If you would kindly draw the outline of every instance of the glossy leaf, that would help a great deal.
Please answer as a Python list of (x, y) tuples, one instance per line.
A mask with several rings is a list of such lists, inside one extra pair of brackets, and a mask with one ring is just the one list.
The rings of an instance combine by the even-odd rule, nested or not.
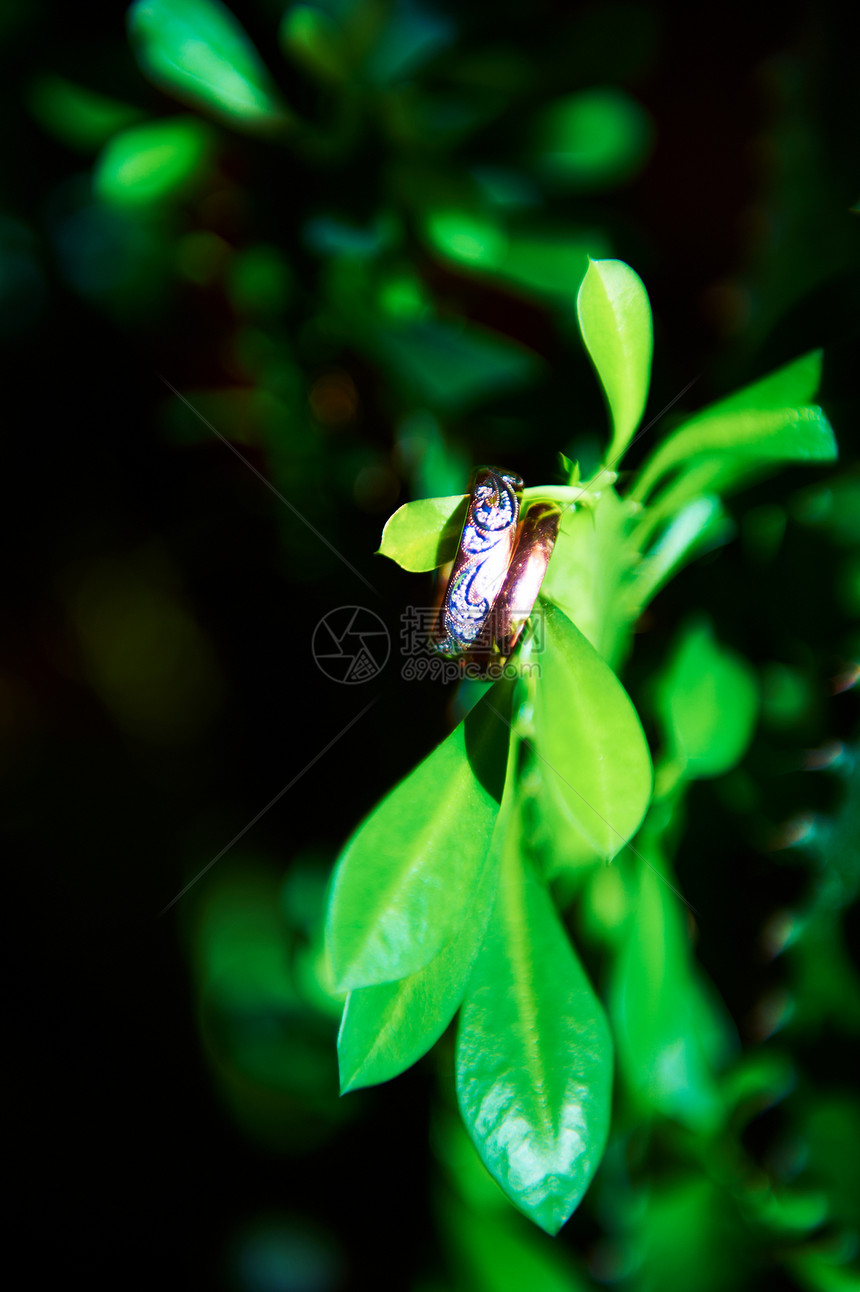
[(378, 551), (410, 572), (429, 571), (453, 559), (467, 510), (468, 498), (465, 494), (446, 497), (423, 499), (404, 504), (386, 521)]
[(413, 974), (427, 965), (456, 933), (475, 895), (501, 802), (508, 738), (505, 724), (488, 704), (504, 713), (510, 688), (501, 681), (432, 753), (384, 799), (361, 826), (346, 847), (336, 869), (328, 908), (327, 943), (337, 989), (344, 990), (391, 982)]
[(606, 461), (613, 465), (624, 453), (643, 414), (648, 394), (653, 343), (653, 327), (650, 305), (645, 287), (636, 273), (621, 260), (592, 260), (578, 293), (577, 310), (581, 333), (604, 390), (612, 416), (613, 433)]
[(539, 657), (540, 673), (534, 707), (534, 744), (544, 782), (566, 811), (566, 815), (600, 856), (610, 860), (636, 832), (644, 816), (651, 794), (652, 772), (648, 747), (636, 710), (614, 672), (560, 609), (547, 603), (544, 616), (545, 648)]
[(284, 124), (290, 115), (279, 100), (272, 82), (254, 47), (232, 13), (217, 0), (136, 0), (127, 12), (130, 39), (142, 69), (159, 87), (244, 129), (265, 129)]
[(816, 405), (776, 409), (760, 408), (731, 410), (715, 416), (702, 416), (684, 424), (660, 446), (645, 465), (631, 496), (644, 500), (656, 483), (669, 472), (685, 466), (691, 460), (701, 456), (721, 457), (728, 461), (730, 481), (732, 468), (742, 475), (752, 467), (776, 463), (833, 461), (837, 456), (837, 448), (832, 428), (821, 408)]
[(758, 693), (754, 673), (742, 658), (715, 640), (709, 622), (699, 621), (688, 628), (660, 680), (657, 691), (657, 710), (671, 754), (682, 763), (689, 777), (709, 777), (721, 775), (735, 765), (742, 756), (751, 737), (758, 710)]
[(448, 1027), (460, 1005), (474, 961), (483, 940), (495, 896), (498, 873), (498, 851), (491, 847), (480, 873), (477, 889), (468, 906), (467, 917), (459, 930), (425, 967), (401, 980), (351, 991), (345, 1004), (338, 1041), (341, 1093), (386, 1081), (402, 1073), (426, 1053)]
[(94, 183), (99, 197), (116, 206), (137, 207), (160, 201), (186, 190), (207, 162), (212, 146), (212, 129), (193, 117), (164, 119), (132, 127), (115, 136), (102, 152), (95, 170)]
[(547, 1232), (555, 1234), (579, 1203), (600, 1161), (608, 1131), (612, 1074), (612, 1047), (604, 1015), (564, 930), (549, 894), (520, 856), (515, 834), (506, 848), (495, 906), (484, 943), (472, 974), (462, 1010), (457, 1049), (457, 1091), (464, 1122), (485, 1165), (514, 1204)]

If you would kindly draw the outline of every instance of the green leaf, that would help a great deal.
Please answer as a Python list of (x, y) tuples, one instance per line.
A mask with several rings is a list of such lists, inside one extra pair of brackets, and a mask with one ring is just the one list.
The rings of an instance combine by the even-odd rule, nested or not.
[(387, 521), (383, 530), (379, 553), (388, 557), (410, 572), (422, 572), (432, 570), (454, 558), (468, 504), (468, 495), (457, 495), (439, 498), (422, 499), (404, 504)]
[(619, 644), (629, 639), (629, 624), (620, 592), (629, 580), (630, 567), (639, 557), (628, 536), (634, 513), (626, 500), (622, 500), (610, 484), (595, 493), (586, 492), (582, 487), (573, 490), (580, 505), (564, 509), (555, 548), (541, 593), (560, 608), (606, 660), (614, 660), (624, 650)]
[(476, 891), (501, 802), (508, 737), (505, 724), (488, 706), (505, 711), (511, 688), (501, 681), (430, 755), (386, 797), (361, 826), (346, 847), (336, 869), (328, 908), (327, 943), (337, 989), (347, 990), (400, 980), (425, 967), (455, 934), (466, 917)]
[(739, 409), (712, 416), (703, 415), (683, 425), (662, 443), (644, 466), (631, 496), (643, 501), (658, 481), (669, 472), (684, 467), (694, 458), (718, 455), (727, 461), (728, 477), (725, 483), (730, 485), (732, 469), (740, 476), (759, 466), (777, 463), (835, 460), (838, 454), (833, 429), (819, 406)]
[(161, 88), (245, 130), (270, 129), (290, 120), (254, 47), (232, 13), (216, 0), (137, 0), (128, 8), (128, 32), (141, 69)]
[(480, 873), (477, 891), (470, 903), (467, 918), (458, 932), (424, 968), (399, 981), (352, 990), (345, 1005), (338, 1040), (341, 1093), (386, 1081), (403, 1072), (425, 1054), (446, 1030), (460, 1005), (470, 973), (483, 939), (495, 896), (498, 873), (498, 851), (491, 847)]
[(285, 53), (307, 69), (311, 75), (328, 82), (339, 82), (348, 74), (348, 64), (342, 31), (331, 15), (321, 8), (297, 3), (286, 10), (279, 31), (279, 41)]
[(643, 107), (632, 97), (616, 87), (594, 87), (554, 102), (542, 113), (537, 123), (536, 162), (542, 173), (566, 187), (582, 190), (589, 190), (620, 182), (632, 175), (644, 162), (650, 150), (654, 127)]
[(105, 143), (112, 135), (141, 120), (143, 113), (139, 109), (58, 76), (47, 75), (38, 77), (27, 94), (28, 107), (40, 124), (69, 146), (83, 150), (94, 149)]
[(212, 129), (192, 116), (160, 120), (133, 127), (115, 136), (104, 149), (96, 165), (94, 183), (99, 197), (115, 206), (138, 207), (161, 201), (175, 194), (182, 194), (199, 174), (207, 162), (212, 148)]
[(561, 298), (566, 303), (572, 303), (589, 266), (589, 253), (600, 254), (605, 248), (605, 238), (591, 231), (572, 232), (569, 228), (560, 232), (550, 229), (523, 230), (507, 232), (498, 217), (481, 210), (445, 206), (426, 212), (423, 221), (423, 233), (428, 245), (447, 260), (538, 294)]
[(631, 1091), (642, 1104), (702, 1130), (713, 1129), (720, 1116), (721, 1104), (713, 1066), (730, 1043), (723, 1011), (713, 1003), (694, 973), (680, 901), (657, 870), (665, 864), (651, 852), (657, 867), (638, 861), (638, 887), (632, 902), (633, 910), (610, 977), (610, 1009), (620, 1068)]
[(529, 234), (523, 232), (510, 236), (505, 255), (499, 267), (500, 276), (513, 284), (539, 294), (559, 298), (561, 303), (571, 305), (587, 271), (590, 255), (599, 255), (606, 247), (606, 239), (598, 233), (582, 231), (578, 235), (569, 231), (560, 234), (546, 230)]
[(823, 352), (815, 349), (710, 406), (691, 421), (706, 420), (739, 410), (766, 409), (776, 410), (808, 404), (814, 397), (820, 384)]
[(577, 298), (577, 309), (581, 333), (604, 390), (612, 414), (613, 434), (607, 457), (607, 463), (615, 464), (625, 451), (642, 416), (647, 400), (653, 344), (653, 329), (650, 305), (645, 287), (637, 274), (621, 260), (591, 260)]
[(629, 618), (635, 619), (659, 590), (667, 582), (691, 559), (728, 541), (734, 535), (734, 526), (718, 497), (706, 495), (695, 498), (680, 509), (648, 552), (625, 595)]
[(534, 747), (540, 761), (542, 778), (571, 821), (600, 856), (611, 859), (635, 833), (643, 818), (651, 796), (652, 772), (648, 747), (636, 710), (613, 671), (580, 632), (556, 606), (546, 604), (544, 620), (546, 638), (543, 652), (538, 656), (540, 671), (534, 706)]
[[(482, 1292), (566, 1292), (585, 1292), (590, 1286), (578, 1275), (570, 1253), (521, 1221), (515, 1224), (508, 1208), (492, 1210), (466, 1206), (461, 1199), (446, 1195), (439, 1209), (439, 1221), (450, 1248), (453, 1267), (464, 1277), (462, 1286)], [(471, 1144), (466, 1140), (465, 1147), (498, 1199), (498, 1192), (475, 1157)]]
[(365, 343), (411, 392), (435, 407), (457, 409), (532, 379), (540, 365), (537, 355), (500, 334), (473, 324), (455, 324), (431, 319), (380, 327), (375, 336), (365, 337)]
[[(422, 499), (404, 504), (389, 518), (384, 527), (378, 554), (385, 555), (410, 572), (426, 572), (437, 568), (454, 559), (468, 504), (468, 494)], [(549, 500), (569, 505), (582, 497), (583, 489), (567, 486), (535, 486), (523, 490), (523, 507), (536, 500)]]
[(671, 756), (682, 764), (687, 776), (702, 778), (722, 775), (740, 760), (751, 738), (758, 710), (758, 693), (754, 673), (744, 659), (716, 641), (708, 621), (697, 621), (687, 628), (658, 684), (656, 696), (657, 712)]
[(579, 1203), (600, 1161), (608, 1132), (612, 1074), (611, 1039), (601, 1007), (572, 948), (547, 891), (521, 859), (515, 834), (506, 848), (497, 897), (487, 934), (471, 977), (461, 1015), (457, 1051), (457, 1091), (464, 1122), (484, 1164), (514, 1204), (547, 1232), (555, 1234)]

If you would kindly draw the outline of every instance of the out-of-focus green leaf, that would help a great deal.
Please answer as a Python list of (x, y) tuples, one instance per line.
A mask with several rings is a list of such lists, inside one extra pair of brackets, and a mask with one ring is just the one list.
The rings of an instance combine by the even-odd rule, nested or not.
[(362, 988), (350, 992), (345, 1005), (338, 1041), (341, 1092), (388, 1081), (408, 1068), (426, 1053), (448, 1027), (461, 1003), (470, 972), (483, 940), (495, 895), (498, 873), (497, 833), (482, 867), (477, 890), (469, 904), (468, 917), (459, 930), (424, 968), (397, 982)]
[[(477, 1292), (510, 1292), (514, 1289), (531, 1292), (584, 1292), (587, 1285), (577, 1274), (568, 1253), (561, 1247), (505, 1211), (470, 1208), (445, 1197), (446, 1205), (440, 1207), (440, 1222), (451, 1249), (454, 1267), (464, 1275), (464, 1285)], [(466, 1140), (467, 1150), (474, 1156), (472, 1148)]]
[(378, 551), (410, 572), (422, 572), (434, 569), (453, 559), (466, 514), (468, 495), (456, 495), (447, 497), (418, 500), (404, 504), (386, 521)]
[(702, 1131), (713, 1129), (721, 1115), (721, 1102), (713, 1070), (730, 1044), (722, 1010), (705, 995), (701, 984), (694, 976), (679, 900), (652, 864), (657, 856), (643, 844), (647, 864), (639, 861), (636, 901), (613, 968), (609, 1001), (620, 1066), (630, 1090), (644, 1105)]
[(516, 286), (544, 295), (556, 298), (572, 306), (588, 267), (589, 258), (604, 255), (607, 249), (606, 235), (590, 231), (558, 233), (549, 231), (513, 233), (509, 235), (507, 248), (499, 270), (501, 277)]
[(457, 1045), (457, 1091), (463, 1119), (483, 1162), (514, 1204), (547, 1232), (555, 1234), (577, 1206), (600, 1161), (608, 1131), (612, 1072), (612, 1044), (604, 1016), (546, 890), (519, 855), (518, 832), (512, 829), (507, 842), (493, 915), (464, 1000)]
[(504, 230), (491, 216), (453, 209), (439, 209), (428, 213), (424, 222), (425, 234), (431, 246), (447, 258), (460, 263), (496, 270), (504, 259), (507, 242)]
[(637, 1268), (637, 1287), (673, 1292), (721, 1292), (737, 1285), (738, 1270), (743, 1268), (744, 1235), (738, 1223), (736, 1209), (728, 1203), (727, 1193), (701, 1170), (688, 1168), (649, 1190), (638, 1219), (632, 1256)]
[(277, 247), (267, 244), (257, 244), (245, 248), (232, 257), (229, 264), (228, 287), (231, 302), (238, 311), (253, 316), (278, 316), (283, 309), (289, 296), (292, 280), (291, 270), (283, 254)]
[(488, 706), (504, 709), (509, 691), (501, 681), (430, 755), (380, 803), (347, 844), (334, 876), (327, 921), (327, 942), (337, 989), (346, 990), (396, 981), (422, 970), (454, 935), (468, 916), (487, 854), (501, 801), (508, 740), (506, 726)]
[(426, 215), (424, 221), (425, 237), (433, 249), (449, 260), (529, 291), (561, 299), (572, 304), (588, 267), (589, 255), (602, 255), (606, 246), (605, 236), (599, 233), (543, 230), (506, 231), (499, 218), (482, 211), (452, 208), (440, 208)]
[(617, 87), (596, 87), (555, 102), (538, 119), (536, 131), (536, 164), (544, 175), (567, 187), (588, 190), (622, 182), (634, 174), (644, 164), (650, 150), (654, 128), (642, 105)]
[(754, 674), (743, 658), (717, 642), (708, 621), (696, 621), (685, 630), (668, 666), (660, 678), (656, 694), (657, 712), (671, 756), (682, 764), (687, 776), (701, 778), (722, 775), (740, 760), (751, 738), (758, 711), (758, 690)]
[(600, 655), (557, 607), (546, 603), (544, 615), (545, 647), (539, 658), (540, 672), (534, 706), (535, 750), (540, 760), (541, 777), (576, 827), (600, 856), (611, 859), (638, 830), (651, 796), (652, 770), (647, 743), (636, 711), (619, 680)]
[(643, 468), (631, 496), (643, 501), (665, 474), (687, 465), (690, 460), (702, 456), (718, 457), (726, 462), (728, 484), (734, 472), (741, 476), (751, 469), (777, 463), (834, 461), (837, 456), (837, 447), (831, 424), (819, 406), (740, 409), (711, 417), (703, 415), (683, 425), (659, 446)]
[(657, 541), (649, 550), (625, 594), (625, 599), (631, 617), (636, 617), (663, 586), (691, 559), (728, 541), (734, 535), (734, 525), (716, 496), (704, 495), (686, 503), (674, 516)]
[(536, 375), (540, 362), (534, 353), (498, 334), (473, 324), (453, 324), (433, 319), (421, 320), (395, 327), (381, 327), (365, 340), (378, 358), (409, 390), (435, 407), (459, 409), (480, 399), (526, 382)]
[(336, 82), (343, 80), (348, 71), (348, 65), (342, 32), (330, 14), (321, 7), (296, 3), (286, 10), (279, 31), (279, 41), (286, 54), (322, 80)]
[(801, 723), (808, 718), (814, 710), (817, 697), (815, 684), (802, 670), (773, 660), (763, 666), (761, 694), (763, 722), (777, 730), (784, 730)]
[(832, 1260), (829, 1253), (815, 1250), (802, 1250), (786, 1257), (786, 1262), (793, 1275), (802, 1287), (812, 1292), (858, 1292), (858, 1275), (853, 1258), (856, 1241), (851, 1234), (846, 1245), (850, 1248), (841, 1259)]
[[(416, 0), (409, 0), (409, 3), (399, 3), (386, 12), (386, 20), (381, 28), (363, 68), (364, 74), (378, 84), (390, 84), (414, 74), (427, 62), (451, 43), (455, 36), (455, 27), (451, 18)], [(356, 5), (358, 11), (372, 6)]]
[(581, 333), (604, 390), (612, 415), (613, 433), (606, 459), (614, 465), (625, 451), (642, 416), (648, 395), (653, 344), (653, 324), (647, 292), (639, 276), (623, 261), (611, 260), (591, 260), (579, 291), (577, 309)]
[(351, 1111), (337, 1097), (336, 1074), (331, 1052), (332, 1022), (322, 1014), (308, 1008), (296, 989), (290, 966), (295, 939), (278, 906), (278, 871), (247, 856), (216, 872), (192, 905), (192, 942), (199, 1011), (198, 1020), (206, 1055), (216, 1074), (221, 1091), (238, 1121), (254, 1139), (279, 1148), (314, 1145)]
[(802, 524), (823, 529), (837, 543), (855, 549), (860, 545), (860, 467), (856, 466), (849, 470), (840, 472), (839, 476), (802, 491), (792, 499), (791, 512)]
[(28, 96), (28, 106), (38, 121), (56, 137), (72, 147), (87, 150), (100, 147), (113, 135), (141, 120), (143, 113), (138, 109), (58, 76), (44, 76), (37, 79), (30, 89)]
[(109, 142), (97, 162), (94, 182), (97, 193), (105, 201), (115, 206), (139, 207), (158, 202), (187, 191), (207, 163), (212, 149), (211, 129), (194, 117), (182, 117), (160, 120), (133, 127), (116, 136)]
[(233, 14), (217, 0), (135, 0), (128, 10), (128, 30), (140, 66), (158, 87), (243, 129), (266, 130), (287, 124), (291, 116), (279, 99), (270, 78), (257, 53)]

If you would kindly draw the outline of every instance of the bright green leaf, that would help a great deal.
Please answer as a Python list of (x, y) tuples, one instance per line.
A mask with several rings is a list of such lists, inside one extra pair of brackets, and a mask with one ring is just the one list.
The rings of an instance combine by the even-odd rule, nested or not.
[(129, 35), (141, 68), (159, 87), (244, 129), (266, 129), (285, 124), (289, 118), (255, 49), (232, 13), (217, 0), (135, 0), (128, 12)]
[(637, 831), (650, 801), (652, 776), (648, 746), (636, 710), (613, 671), (582, 634), (557, 607), (547, 604), (544, 611), (545, 648), (538, 657), (540, 672), (534, 706), (534, 748), (539, 759), (542, 778), (573, 823), (598, 854), (610, 860)]
[(468, 498), (464, 494), (439, 498), (422, 499), (404, 504), (387, 521), (383, 530), (379, 553), (388, 557), (410, 572), (422, 572), (432, 570), (454, 558), (466, 513)]
[(521, 859), (515, 836), (507, 846), (496, 901), (485, 940), (473, 971), (462, 1010), (457, 1049), (457, 1091), (464, 1122), (485, 1165), (514, 1204), (548, 1233), (556, 1233), (579, 1203), (600, 1161), (608, 1131), (612, 1074), (612, 1046), (603, 1011), (572, 948), (547, 891)]
[(708, 623), (700, 620), (687, 629), (659, 682), (657, 692), (657, 710), (672, 757), (682, 762), (689, 777), (709, 777), (721, 775), (735, 765), (742, 756), (750, 740), (758, 711), (758, 692), (754, 674), (743, 658), (717, 642)]
[(748, 385), (710, 406), (691, 421), (708, 420), (733, 412), (745, 410), (775, 410), (806, 405), (814, 398), (820, 384), (823, 353), (820, 349), (806, 354)]
[(693, 459), (704, 456), (718, 456), (727, 461), (730, 481), (733, 468), (740, 476), (753, 469), (775, 463), (831, 461), (837, 458), (837, 448), (832, 428), (821, 408), (815, 405), (777, 409), (740, 409), (715, 416), (701, 416), (683, 425), (661, 444), (645, 465), (631, 496), (643, 501), (657, 482), (669, 472), (685, 466)]
[[(437, 568), (454, 559), (467, 508), (468, 495), (453, 495), (444, 497), (422, 499), (404, 504), (389, 518), (384, 527), (378, 554), (385, 555), (410, 572), (426, 572)], [(536, 486), (523, 490), (523, 507), (537, 500), (551, 500), (567, 505), (581, 498), (583, 490), (568, 486)]]
[(381, 802), (347, 844), (335, 872), (328, 910), (327, 941), (336, 985), (345, 990), (391, 982), (411, 975), (426, 966), (455, 934), (465, 918), (476, 891), (501, 802), (508, 737), (505, 725), (487, 706), (500, 707), (509, 690), (501, 681), (432, 753)]
[(429, 1050), (450, 1024), (462, 1000), (467, 981), (485, 933), (495, 895), (498, 872), (498, 855), (492, 847), (481, 869), (478, 886), (461, 929), (424, 968), (396, 982), (352, 990), (345, 1005), (338, 1041), (341, 1092), (388, 1081), (407, 1069)]
[(95, 188), (101, 198), (115, 206), (142, 206), (161, 201), (188, 188), (207, 162), (212, 146), (211, 129), (193, 117), (182, 117), (160, 120), (133, 127), (115, 136), (102, 152), (95, 170)]
[(641, 418), (647, 401), (653, 344), (653, 324), (647, 292), (639, 276), (623, 261), (611, 260), (592, 260), (579, 291), (577, 309), (581, 333), (604, 390), (612, 414), (613, 434), (607, 458), (613, 465), (624, 453)]

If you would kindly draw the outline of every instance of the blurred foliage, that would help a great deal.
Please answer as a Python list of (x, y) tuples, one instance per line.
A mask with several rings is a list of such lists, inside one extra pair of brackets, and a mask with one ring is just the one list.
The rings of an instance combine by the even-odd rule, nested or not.
[[(9, 70), (0, 205), (0, 329), (8, 361), (10, 499), (9, 625), (0, 662), (0, 751), (9, 797), (15, 1093), (25, 1140), (15, 1193), (28, 1257), (113, 1285), (171, 1269), (188, 1284), (249, 1290), (594, 1288), (840, 1292), (857, 1286), (858, 785), (856, 698), (860, 664), (856, 359), (860, 316), (854, 51), (837, 7), (790, 6), (777, 17), (635, 4), (454, 6), (441, 0), (338, 0), (299, 5), (137, 0), (121, 24), (61, 6), (7, 4), (0, 25)], [(570, 869), (556, 892), (619, 1039), (617, 1090), (608, 1152), (582, 1207), (554, 1241), (511, 1212), (455, 1117), (452, 1036), (397, 1082), (338, 1098), (335, 1050), (338, 1013), (320, 944), (325, 891), (334, 856), (357, 819), (447, 731), (439, 688), (383, 677), (376, 712), (342, 735), (361, 705), (311, 670), (309, 635), (326, 610), (370, 597), (354, 569), (398, 609), (413, 595), (411, 577), (373, 558), (384, 516), (411, 499), (460, 498), (475, 461), (507, 461), (531, 482), (568, 480), (556, 450), (595, 468), (604, 416), (577, 333), (575, 301), (590, 257), (628, 260), (649, 284), (664, 362), (645, 413), (698, 435), (649, 467), (669, 515), (635, 594), (643, 608), (625, 675), (654, 753), (658, 800), (636, 846), (648, 867), (623, 850), (609, 867)], [(840, 435), (841, 462), (770, 482), (738, 470), (749, 493), (711, 503), (720, 419), (694, 425), (694, 410), (777, 369), (800, 381), (823, 347), (822, 403)], [(184, 895), (154, 932), (151, 917), (251, 822), (255, 830)], [(207, 421), (326, 539), (325, 544), (217, 441)], [(678, 468), (696, 451), (696, 502), (683, 499)], [(571, 578), (558, 594), (581, 611), (593, 587)], [(753, 430), (777, 433), (765, 399)], [(576, 551), (587, 518), (576, 511), (568, 538)], [(259, 809), (303, 775), (263, 820)], [(657, 871), (696, 907), (682, 907)]]

